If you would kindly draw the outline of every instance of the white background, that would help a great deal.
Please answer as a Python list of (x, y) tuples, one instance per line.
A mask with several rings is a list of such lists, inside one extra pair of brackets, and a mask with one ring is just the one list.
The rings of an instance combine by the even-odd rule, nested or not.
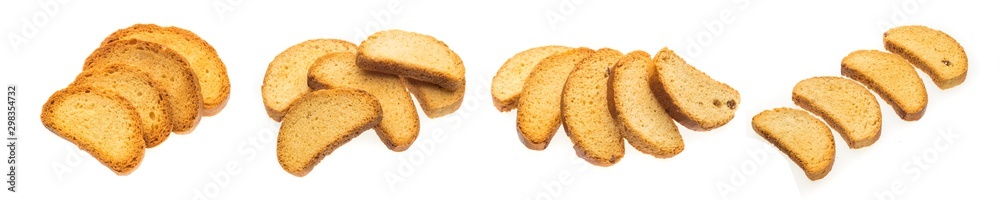
[[(0, 192), (0, 199), (137, 199), (297, 199), (301, 198), (392, 199), (745, 199), (907, 199), (996, 198), (998, 141), (1000, 137), (996, 130), (999, 40), (997, 5), (992, 1), (893, 0), (889, 1), (666, 1), (648, 2), (547, 0), (541, 1), (318, 1), (314, 2), (211, 0), (145, 2), (131, 1), (41, 1), (5, 1), (0, 9), (2, 84), (19, 84), (18, 193)], [(667, 45), (707, 74), (740, 90), (742, 102), (735, 118), (727, 125), (706, 133), (680, 128), (687, 148), (675, 158), (657, 159), (626, 146), (626, 156), (614, 167), (594, 167), (578, 158), (561, 128), (546, 151), (527, 150), (516, 138), (515, 112), (498, 113), (491, 104), (489, 89), (491, 77), (507, 58), (530, 47), (552, 45), (610, 47), (624, 52), (642, 50), (652, 53)], [(421, 117), (421, 135), (415, 145), (403, 153), (388, 151), (371, 130), (326, 157), (307, 177), (294, 177), (281, 169), (275, 157), (276, 126), (265, 114), (259, 90), (268, 62), (285, 48), (313, 38), (337, 38), (357, 42), (373, 30), (396, 28), (432, 35), (448, 44), (465, 61), (468, 82), (464, 105), (457, 113), (434, 120)], [(193, 134), (171, 136), (163, 145), (147, 150), (141, 166), (129, 176), (118, 176), (75, 146), (44, 129), (37, 116), (46, 97), (69, 84), (80, 71), (84, 60), (108, 34), (136, 23), (152, 23), (189, 29), (213, 45), (227, 66), (232, 86), (230, 103), (219, 115), (204, 118)], [(929, 94), (929, 106), (922, 120), (904, 123), (881, 99), (884, 125), (881, 139), (871, 147), (853, 151), (836, 135), (837, 157), (832, 171), (822, 181), (808, 182), (800, 168), (750, 130), (749, 118), (763, 110), (781, 106), (796, 107), (790, 100), (792, 86), (801, 79), (823, 75), (838, 76), (840, 60), (854, 49), (882, 49), (883, 25), (921, 24), (947, 32), (965, 46), (970, 65), (967, 81), (956, 88), (941, 91), (921, 72)], [(9, 37), (24, 37), (18, 44), (11, 43)]]

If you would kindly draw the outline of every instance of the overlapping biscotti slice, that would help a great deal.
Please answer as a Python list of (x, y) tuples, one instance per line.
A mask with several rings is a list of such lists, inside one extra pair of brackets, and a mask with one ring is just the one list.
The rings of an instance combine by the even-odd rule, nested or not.
[(877, 93), (890, 105), (903, 120), (912, 121), (919, 120), (923, 115), (928, 102), (928, 98), (924, 84), (917, 74), (915, 69), (902, 56), (875, 50), (859, 50), (851, 53), (842, 60), (841, 69), (842, 74), (860, 82)]
[(517, 100), (521, 95), (526, 81), (539, 62), (550, 55), (567, 51), (574, 49), (569, 47), (551, 45), (553, 46), (544, 46), (532, 48), (518, 53), (511, 57), (502, 65), (493, 78), (491, 88), (492, 97), (494, 106), (501, 112), (509, 111), (515, 108)]
[(386, 30), (373, 33), (359, 45), (358, 65), (363, 69), (398, 75), (439, 85), (451, 92), (465, 87), (465, 67), (460, 57), (456, 54), (444, 43), (428, 35), (398, 30)]
[(710, 130), (726, 124), (733, 118), (740, 102), (739, 92), (728, 85), (714, 79), (690, 65), (668, 48), (665, 47), (658, 52), (653, 60), (655, 64), (657, 72), (656, 78), (662, 86), (668, 100), (666, 100), (668, 113), (681, 124), (690, 129), (698, 131)]
[(419, 117), (413, 102), (400, 79), (395, 75), (363, 70), (356, 66), (356, 52), (343, 52), (329, 54), (316, 60), (310, 69), (308, 76), (310, 85), (315, 89), (346, 88), (362, 90), (376, 98), (381, 106), (382, 114), (382, 120), (373, 128), (386, 146), (393, 151), (404, 151), (414, 142), (419, 133), (420, 126)]
[(43, 106), (40, 118), (44, 126), (52, 132), (76, 145), (90, 154), (103, 164), (119, 175), (128, 175), (138, 167), (144, 157), (145, 145), (143, 138), (141, 120), (136, 110), (127, 100), (116, 94), (86, 86), (72, 86), (53, 94)]
[(92, 88), (110, 93), (115, 93), (119, 95), (129, 102), (136, 110), (141, 121), (143, 137), (146, 148), (151, 148), (156, 146), (163, 142), (170, 134), (171, 126), (169, 107), (165, 90), (161, 86), (156, 84), (148, 75), (119, 64), (112, 64), (112, 65), (92, 67), (78, 75), (70, 87), (79, 86), (88, 86)]
[(612, 107), (623, 135), (633, 147), (642, 152), (660, 158), (668, 158), (680, 153), (684, 148), (684, 143), (677, 127), (665, 108), (659, 102), (650, 83), (655, 81), (656, 71), (655, 66), (652, 62), (648, 53), (641, 51), (632, 51), (614, 65), (611, 71), (611, 89), (613, 102)]
[(608, 89), (609, 69), (624, 55), (616, 50), (605, 48), (599, 50), (590, 57), (580, 62), (568, 77), (562, 93), (562, 99), (561, 103), (563, 127), (573, 144), (578, 156), (595, 165), (602, 166), (609, 166), (618, 162), (624, 155), (624, 141), (620, 132), (616, 127), (615, 119), (610, 110), (609, 100), (610, 94)]
[(903, 26), (890, 29), (884, 33), (883, 39), (886, 50), (896, 54), (900, 55), (914, 65), (929, 75), (937, 86), (942, 89), (946, 89), (954, 87), (964, 82), (966, 78), (968, 69), (968, 60), (963, 47), (953, 38), (944, 32), (923, 26)]
[(751, 118), (753, 130), (790, 157), (790, 159), (803, 169), (808, 178), (815, 181), (823, 178), (831, 171), (835, 156), (835, 148), (832, 134), (825, 124), (805, 111), (791, 108), (778, 108), (764, 111)]
[(375, 126), (381, 119), (382, 113), (377, 98), (360, 90), (348, 89), (330, 89), (311, 92), (295, 100), (291, 105), (279, 130), (277, 145), (277, 155), (279, 163), (284, 170), (296, 176), (305, 176), (326, 156), (336, 149), (365, 131)]
[(313, 39), (295, 45), (290, 47), (275, 57), (268, 67), (261, 88), (261, 92), (266, 111), (273, 120), (280, 122), (289, 105), (296, 99), (303, 95), (310, 92), (311, 90), (308, 84), (308, 72), (314, 61), (323, 56), (331, 53), (342, 52), (357, 52), (357, 47), (353, 44), (346, 41), (334, 39)]
[(415, 80), (408, 78), (400, 77), (407, 90), (411, 92), (417, 99), (425, 115), (430, 118), (434, 118), (441, 117), (454, 112), (460, 108), (464, 98), (465, 88), (463, 87), (458, 90), (450, 91), (437, 85), (422, 81)]
[(524, 91), (518, 102), (517, 119), (517, 129), (521, 142), (530, 149), (537, 150), (545, 149), (561, 123), (561, 95), (568, 77), (579, 62), (589, 57), (595, 52), (591, 49), (582, 47), (551, 56), (541, 61), (526, 81)]
[(197, 77), (188, 66), (188, 64), (184, 58), (169, 48), (160, 44), (133, 39), (116, 41), (102, 46), (93, 52), (85, 61), (84, 69), (89, 69), (98, 66), (103, 66), (119, 64), (128, 68), (148, 75), (156, 85), (160, 85), (164, 89), (170, 109), (172, 131), (181, 134), (191, 132), (200, 120), (202, 105), (202, 99)]
[(200, 37), (189, 30), (176, 27), (163, 27), (153, 24), (136, 24), (127, 28), (118, 30), (103, 40), (102, 45), (106, 45), (121, 40), (136, 39), (160, 44), (173, 50), (186, 59), (198, 79), (204, 104), (202, 114), (209, 116), (216, 114), (224, 107), (228, 100), (230, 91), (230, 84), (227, 69), (212, 46)]
[(792, 93), (792, 100), (799, 106), (819, 116), (826, 121), (828, 125), (841, 134), (842, 138), (846, 141), (850, 148), (855, 149), (869, 146), (879, 139), (881, 131), (882, 120), (880, 107), (875, 97), (863, 86), (850, 79), (840, 77), (825, 76), (806, 79), (796, 83)]

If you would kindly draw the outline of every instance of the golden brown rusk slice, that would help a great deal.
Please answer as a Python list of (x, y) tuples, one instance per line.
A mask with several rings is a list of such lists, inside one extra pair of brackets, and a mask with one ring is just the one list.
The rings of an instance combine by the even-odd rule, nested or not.
[(842, 74), (860, 82), (877, 93), (890, 105), (903, 120), (912, 121), (919, 120), (923, 115), (928, 102), (928, 98), (924, 84), (917, 74), (916, 70), (904, 59), (898, 55), (875, 50), (859, 50), (851, 53), (842, 60), (841, 69)]
[(698, 131), (707, 131), (725, 125), (733, 118), (740, 102), (740, 94), (734, 89), (726, 84), (713, 79), (703, 72), (690, 65), (668, 48), (664, 47), (656, 55), (653, 60), (655, 64), (657, 72), (656, 78), (662, 86), (667, 98), (666, 100), (668, 113), (681, 124), (690, 129)]
[(160, 85), (155, 84), (153, 80), (146, 74), (128, 68), (120, 64), (113, 64), (113, 65), (94, 67), (80, 73), (70, 87), (79, 86), (89, 86), (95, 89), (101, 90), (117, 94), (124, 98), (135, 108), (138, 113), (142, 113), (140, 116), (145, 147), (150, 148), (157, 146), (163, 142), (170, 135), (171, 124), (169, 106), (166, 93)]
[(517, 120), (517, 127), (519, 138), (526, 147), (535, 150), (542, 150), (546, 148), (561, 123), (561, 95), (568, 77), (579, 62), (589, 57), (595, 52), (591, 49), (582, 47), (573, 50), (553, 55), (541, 61), (529, 77), (525, 85), (524, 92), (518, 101)]
[(261, 87), (261, 92), (266, 111), (273, 120), (280, 122), (289, 105), (297, 98), (312, 91), (308, 85), (308, 72), (313, 63), (319, 58), (330, 53), (343, 52), (357, 52), (357, 47), (353, 44), (346, 41), (334, 39), (313, 39), (295, 45), (290, 47), (275, 57), (269, 65)]
[(822, 77), (815, 77), (803, 80), (796, 84), (793, 90), (792, 100), (799, 106), (821, 117), (835, 130), (840, 133), (842, 137), (852, 149), (866, 147), (878, 140), (881, 132), (882, 118), (879, 104), (873, 95), (863, 86), (850, 79), (840, 77), (824, 76)]
[(465, 67), (460, 57), (456, 54), (444, 43), (433, 37), (427, 35), (399, 30), (386, 30), (373, 33), (359, 45), (358, 65), (363, 69), (398, 75), (438, 85), (449, 91), (455, 91), (465, 87)]
[(604, 48), (599, 50), (590, 57), (580, 62), (570, 74), (562, 92), (562, 105), (563, 127), (572, 142), (578, 156), (595, 165), (602, 166), (609, 166), (618, 162), (624, 155), (624, 142), (620, 132), (616, 127), (615, 119), (610, 112), (608, 84), (610, 68), (624, 55), (613, 49)]
[(411, 78), (400, 77), (407, 90), (417, 99), (425, 115), (430, 118), (435, 118), (444, 116), (452, 113), (459, 109), (463, 101), (465, 92), (465, 86), (454, 91), (449, 91), (437, 85), (431, 83), (410, 79)]
[(896, 54), (900, 55), (914, 65), (929, 75), (937, 86), (942, 89), (946, 89), (954, 87), (964, 82), (966, 78), (968, 69), (968, 60), (963, 47), (953, 38), (944, 32), (923, 26), (902, 26), (891, 29), (884, 33), (883, 38), (886, 50)]
[(829, 173), (833, 166), (835, 155), (835, 146), (832, 133), (823, 122), (805, 111), (791, 108), (777, 108), (772, 110), (765, 110), (752, 118), (752, 124), (753, 130), (775, 146), (781, 151), (788, 155), (790, 159), (803, 169), (808, 178), (813, 181), (821, 179)]
[(573, 49), (569, 47), (551, 45), (553, 46), (544, 46), (532, 48), (518, 53), (511, 57), (502, 65), (493, 78), (491, 88), (492, 97), (494, 105), (499, 111), (504, 112), (509, 111), (516, 108), (517, 100), (521, 95), (526, 81), (539, 62), (548, 57), (554, 54), (564, 52)]
[(618, 120), (622, 134), (635, 149), (658, 158), (667, 158), (679, 154), (684, 148), (684, 143), (678, 129), (664, 107), (659, 102), (649, 82), (655, 82), (656, 69), (648, 53), (641, 51), (633, 51), (617, 62), (611, 71), (611, 90), (613, 97), (612, 110)]

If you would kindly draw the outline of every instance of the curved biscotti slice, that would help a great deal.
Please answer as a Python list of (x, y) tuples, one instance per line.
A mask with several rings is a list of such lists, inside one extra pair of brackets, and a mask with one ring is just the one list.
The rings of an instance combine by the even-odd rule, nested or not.
[(539, 62), (550, 55), (567, 51), (574, 49), (569, 47), (551, 45), (553, 46), (544, 46), (532, 48), (518, 53), (511, 57), (502, 65), (493, 78), (491, 88), (492, 97), (494, 106), (501, 112), (506, 112), (515, 108), (517, 100), (520, 96), (525, 83), (531, 73)]
[(777, 109), (763, 111), (752, 118), (752, 124), (753, 130), (791, 158), (805, 173), (810, 180), (818, 180), (826, 176), (832, 168), (835, 156), (835, 148), (832, 134), (825, 124), (805, 111), (791, 108), (775, 108)]
[(275, 57), (269, 65), (264, 77), (261, 93), (267, 114), (274, 120), (280, 122), (289, 105), (297, 98), (310, 92), (311, 90), (308, 84), (308, 72), (314, 61), (323, 56), (331, 53), (340, 52), (356, 52), (357, 48), (354, 44), (346, 41), (334, 39), (313, 39), (295, 45), (290, 47)]
[(882, 120), (880, 107), (875, 97), (863, 86), (849, 79), (838, 77), (825, 76), (823, 77), (815, 77), (803, 80), (797, 83), (793, 89), (792, 98), (795, 104), (821, 117), (835, 130), (839, 132), (850, 148), (855, 149), (869, 146), (879, 139), (881, 131)]
[(595, 52), (591, 49), (583, 47), (554, 55), (542, 60), (529, 77), (525, 85), (524, 92), (518, 101), (517, 120), (517, 129), (521, 142), (530, 149), (537, 150), (545, 149), (561, 123), (561, 95), (568, 77), (579, 62), (589, 57)]
[(279, 130), (277, 145), (277, 155), (279, 163), (284, 170), (296, 176), (305, 176), (326, 156), (334, 150), (377, 124), (382, 117), (380, 106), (375, 97), (360, 90), (348, 89), (332, 89), (328, 90), (320, 90), (306, 94), (292, 103), (285, 118)]
[(681, 124), (690, 129), (698, 131), (707, 131), (724, 125), (732, 119), (740, 101), (740, 94), (734, 89), (726, 84), (713, 79), (703, 72), (690, 65), (668, 48), (665, 47), (658, 52), (653, 60), (657, 71), (656, 79), (662, 87), (668, 100), (666, 100), (668, 113)]
[(914, 65), (929, 75), (937, 86), (942, 89), (946, 89), (954, 87), (964, 82), (966, 78), (968, 69), (968, 60), (963, 47), (953, 38), (944, 32), (923, 26), (902, 26), (891, 29), (884, 33), (883, 39), (886, 50), (896, 54), (900, 55)]
[(428, 35), (398, 30), (386, 30), (374, 33), (362, 42), (359, 46), (358, 65), (363, 69), (398, 75), (439, 85), (450, 91), (455, 91), (465, 87), (465, 67), (460, 57), (456, 54), (444, 43)]
[(851, 53), (842, 60), (841, 69), (841, 73), (846, 76), (858, 81), (877, 93), (890, 105), (903, 120), (912, 121), (919, 120), (923, 115), (928, 102), (928, 98), (925, 87), (922, 81), (918, 76), (915, 69), (906, 60), (899, 56), (894, 54), (873, 50), (860, 50)]
[(93, 52), (86, 60), (84, 69), (88, 69), (93, 67), (120, 64), (136, 71), (146, 74), (153, 80), (154, 84), (159, 85), (164, 89), (170, 109), (172, 131), (181, 134), (191, 132), (200, 120), (202, 105), (202, 99), (197, 77), (192, 71), (183, 57), (167, 47), (155, 43), (132, 39), (127, 40), (121, 40), (102, 46)]
[(352, 52), (335, 53), (319, 58), (311, 67), (308, 75), (310, 84), (315, 89), (346, 88), (362, 90), (376, 98), (381, 106), (382, 114), (382, 120), (373, 128), (386, 146), (393, 151), (404, 151), (414, 142), (419, 133), (419, 117), (412, 100), (398, 76), (384, 73), (362, 70), (356, 66), (356, 53)]
[(614, 65), (611, 71), (611, 89), (613, 102), (612, 108), (622, 130), (622, 134), (634, 148), (642, 152), (660, 158), (668, 158), (680, 153), (684, 148), (684, 143), (677, 127), (665, 108), (659, 103), (650, 83), (656, 75), (655, 67), (648, 53), (641, 51), (632, 51)]
[(460, 107), (464, 99), (465, 87), (460, 88), (454, 91), (450, 91), (439, 86), (431, 83), (410, 79), (411, 78), (400, 77), (407, 90), (414, 94), (426, 116), (430, 118), (434, 118), (441, 117), (454, 112)]
[(581, 61), (568, 77), (562, 93), (562, 105), (563, 127), (567, 135), (573, 143), (578, 156), (595, 165), (602, 166), (609, 166), (618, 162), (624, 155), (624, 141), (620, 132), (616, 127), (615, 119), (610, 110), (608, 84), (610, 68), (623, 56), (619, 51), (605, 48), (599, 50), (590, 57)]
[(130, 103), (140, 115), (143, 137), (146, 148), (151, 148), (160, 144), (169, 136), (171, 128), (169, 106), (165, 90), (161, 86), (156, 84), (148, 75), (131, 69), (121, 64), (113, 64), (111, 65), (94, 67), (85, 71), (78, 75), (70, 87), (79, 86), (88, 86), (95, 89), (118, 94)]
[(186, 59), (198, 79), (204, 104), (202, 114), (209, 116), (216, 114), (224, 107), (228, 100), (230, 92), (230, 84), (227, 69), (212, 46), (200, 37), (189, 30), (175, 27), (163, 27), (152, 24), (136, 24), (127, 28), (118, 30), (103, 40), (102, 45), (106, 45), (120, 40), (135, 39), (157, 43), (173, 50)]
[(90, 154), (103, 164), (119, 175), (128, 175), (138, 167), (143, 158), (145, 149), (142, 132), (141, 121), (135, 108), (130, 105), (128, 101), (116, 94), (92, 88), (87, 86), (71, 87), (55, 92), (43, 106), (41, 117), (43, 125), (52, 132), (76, 145)]

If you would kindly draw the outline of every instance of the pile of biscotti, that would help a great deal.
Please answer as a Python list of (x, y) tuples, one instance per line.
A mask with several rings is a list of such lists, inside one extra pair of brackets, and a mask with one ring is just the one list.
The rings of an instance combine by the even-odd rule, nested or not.
[(522, 143), (529, 149), (538, 150), (545, 149), (561, 124), (573, 143), (578, 156), (597, 166), (609, 166), (618, 162), (624, 155), (624, 139), (641, 152), (660, 158), (672, 157), (684, 149), (683, 141), (674, 120), (692, 130), (705, 131), (719, 127), (731, 121), (740, 102), (739, 93), (731, 87), (712, 78), (688, 64), (668, 48), (663, 48), (653, 57), (642, 51), (635, 51), (625, 54), (605, 47), (596, 51), (585, 47), (575, 48), (560, 46), (543, 46), (526, 50), (511, 57), (500, 68), (493, 79), (491, 90), (494, 104), (499, 111), (504, 112), (517, 108), (517, 132)]
[(143, 160), (145, 148), (152, 148), (164, 142), (171, 132), (182, 134), (192, 132), (202, 116), (212, 116), (222, 110), (228, 100), (230, 87), (226, 68), (213, 47), (191, 31), (175, 27), (165, 27), (149, 24), (138, 24), (116, 31), (106, 38), (101, 44), (84, 62), (83, 70), (69, 86), (54, 93), (43, 106), (41, 117), (44, 126), (57, 135), (75, 144), (92, 155), (118, 175), (129, 175)]
[[(807, 111), (791, 108), (779, 108), (763, 111), (752, 118), (752, 127), (756, 132), (786, 154), (803, 169), (808, 178), (812, 180), (822, 179), (832, 168), (835, 152), (833, 136), (827, 124), (839, 133), (851, 149), (863, 148), (871, 145), (880, 137), (882, 122), (880, 106), (875, 97), (868, 90), (874, 91), (894, 109), (901, 119), (908, 121), (917, 121), (923, 116), (928, 99), (924, 83), (918, 76), (914, 66), (930, 76), (935, 84), (942, 90), (954, 87), (964, 82), (968, 69), (967, 58), (963, 48), (956, 40), (941, 31), (922, 26), (903, 26), (890, 29), (882, 35), (887, 52), (876, 50), (861, 50), (850, 53), (841, 61), (841, 74), (846, 77), (824, 76), (805, 79), (795, 85), (791, 95), (794, 103)], [(810, 112), (821, 117), (826, 123), (809, 114)]]
[(419, 118), (410, 93), (416, 97), (426, 116), (430, 118), (440, 117), (456, 111), (462, 103), (465, 90), (465, 68), (463, 62), (446, 44), (428, 35), (398, 30), (386, 30), (375, 33), (357, 45), (338, 39), (316, 39), (303, 42), (290, 47), (275, 57), (269, 65), (263, 81), (261, 92), (266, 111), (271, 118), (281, 123), (277, 144), (278, 162), (285, 171), (296, 176), (304, 176), (328, 154), (366, 130), (373, 129), (388, 149), (395, 151), (404, 151), (414, 142), (419, 132)]

